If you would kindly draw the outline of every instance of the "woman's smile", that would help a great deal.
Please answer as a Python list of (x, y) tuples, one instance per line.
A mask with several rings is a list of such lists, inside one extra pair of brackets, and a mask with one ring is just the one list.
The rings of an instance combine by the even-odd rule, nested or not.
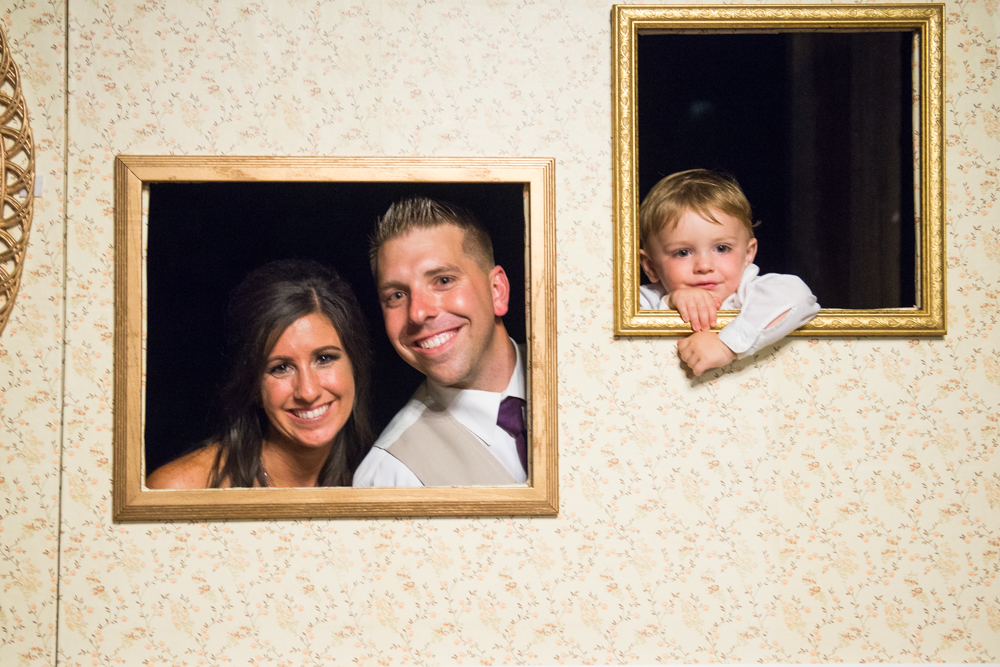
[(330, 406), (329, 403), (319, 407), (307, 410), (291, 410), (290, 412), (298, 418), (305, 420), (313, 420), (318, 418), (327, 413)]

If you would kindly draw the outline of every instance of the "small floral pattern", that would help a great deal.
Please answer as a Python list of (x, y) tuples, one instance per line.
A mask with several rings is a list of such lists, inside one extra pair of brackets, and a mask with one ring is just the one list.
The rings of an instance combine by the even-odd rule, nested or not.
[[(229, 3), (212, 0), (145, 0), (141, 3), (13, 0), (0, 15), (23, 74), (44, 190), (36, 209), (21, 295), (0, 347), (0, 585), (0, 664), (20, 665), (382, 664), (748, 662), (995, 662), (1000, 660), (1000, 472), (996, 460), (1000, 423), (1000, 256), (997, 22), (995, 0), (952, 0), (946, 5), (948, 337), (931, 339), (793, 339), (693, 382), (683, 375), (672, 339), (613, 339), (612, 328), (610, 1), (539, 0), (294, 0)], [(557, 159), (560, 513), (557, 518), (484, 518), (116, 524), (111, 521), (113, 345), (113, 157), (117, 154), (552, 156)]]
[(65, 140), (65, 36), (65, 4), (15, 0), (0, 12), (0, 25), (6, 35), (19, 72), (35, 143), (36, 181), (41, 180), (43, 193), (34, 199), (34, 214), (20, 288), (10, 319), (0, 338), (0, 559), (0, 665), (47, 665), (55, 663), (59, 540), (60, 452), (63, 370), (61, 357), (63, 349), (64, 222), (63, 211)]

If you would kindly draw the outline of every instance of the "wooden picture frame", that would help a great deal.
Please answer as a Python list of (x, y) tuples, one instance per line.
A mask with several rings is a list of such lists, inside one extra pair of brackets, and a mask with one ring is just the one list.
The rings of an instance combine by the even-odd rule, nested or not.
[[(640, 98), (637, 67), (638, 42), (641, 35), (679, 34), (694, 35), (760, 35), (780, 33), (865, 33), (899, 31), (913, 33), (914, 53), (919, 53), (914, 88), (913, 131), (919, 142), (914, 148), (914, 253), (913, 264), (915, 307), (869, 308), (823, 308), (816, 318), (790, 335), (799, 336), (940, 336), (946, 332), (944, 232), (944, 83), (943, 4), (913, 5), (691, 5), (653, 6), (615, 5), (612, 13), (613, 83), (614, 331), (615, 335), (682, 336), (692, 332), (675, 311), (640, 310), (639, 213), (640, 202), (638, 121)], [(720, 311), (718, 327), (730, 323), (737, 311)]]
[[(113, 513), (115, 521), (136, 521), (466, 515), (556, 515), (559, 509), (558, 496), (555, 259), (555, 162), (549, 158), (380, 158), (119, 156), (115, 162), (115, 319)], [(227, 182), (256, 183), (477, 183), (522, 184), (524, 197), (525, 325), (528, 360), (528, 432), (531, 465), (528, 484), (498, 487), (340, 488), (152, 490), (145, 487), (143, 432), (145, 379), (146, 261), (144, 189), (152, 183), (204, 183)], [(380, 330), (372, 323), (373, 335), (384, 335)]]

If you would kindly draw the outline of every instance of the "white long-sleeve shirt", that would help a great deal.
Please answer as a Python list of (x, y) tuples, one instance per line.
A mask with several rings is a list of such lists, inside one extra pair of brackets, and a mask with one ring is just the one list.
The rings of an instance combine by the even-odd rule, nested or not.
[[(740, 310), (739, 315), (719, 332), (719, 338), (740, 358), (754, 354), (762, 348), (774, 343), (815, 317), (820, 308), (807, 285), (797, 276), (785, 274), (769, 274), (759, 275), (759, 268), (754, 264), (749, 264), (744, 271), (737, 291), (725, 299), (719, 310)], [(640, 310), (669, 310), (667, 303), (668, 294), (660, 282), (639, 286)], [(770, 328), (766, 326), (783, 313), (787, 313), (781, 321)]]

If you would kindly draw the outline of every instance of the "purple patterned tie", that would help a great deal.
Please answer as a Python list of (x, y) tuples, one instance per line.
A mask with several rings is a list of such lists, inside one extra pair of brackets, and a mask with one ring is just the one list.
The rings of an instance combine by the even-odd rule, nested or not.
[(523, 413), (525, 404), (524, 400), (513, 396), (509, 396), (501, 402), (498, 415), (497, 423), (500, 427), (514, 438), (520, 461), (526, 473), (528, 469), (527, 457), (526, 426)]

